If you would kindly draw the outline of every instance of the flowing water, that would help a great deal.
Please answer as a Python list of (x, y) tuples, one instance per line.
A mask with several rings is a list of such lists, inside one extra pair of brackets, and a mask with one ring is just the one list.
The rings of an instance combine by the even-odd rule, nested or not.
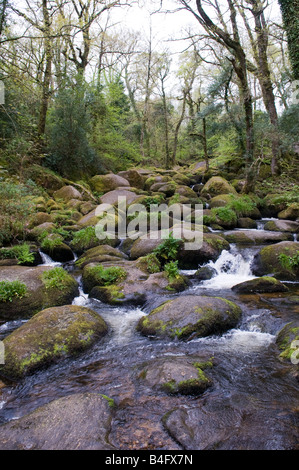
[[(288, 301), (290, 295), (299, 293), (297, 284), (291, 284), (289, 293), (254, 295), (238, 295), (231, 290), (232, 285), (254, 278), (250, 268), (253, 257), (260, 247), (240, 248), (232, 244), (229, 251), (223, 251), (218, 260), (208, 264), (218, 272), (211, 280), (199, 282), (192, 278), (193, 271), (183, 271), (192, 279), (190, 288), (183, 293), (154, 297), (141, 308), (112, 307), (90, 298), (84, 293), (80, 283), (80, 273), (73, 272), (80, 285), (78, 297), (74, 299), (73, 304), (90, 307), (99, 313), (110, 327), (108, 335), (88, 351), (78, 357), (66, 360), (24, 379), (21, 383), (2, 389), (0, 396), (0, 424), (16, 419), (44, 404), (60, 397), (79, 392), (95, 392), (104, 394), (114, 399), (117, 405), (109, 440), (117, 449), (192, 449), (201, 448), (195, 434), (191, 433), (189, 443), (177, 436), (178, 429), (185, 426), (184, 422), (179, 423), (176, 429), (169, 430), (163, 423), (162, 418), (168, 412), (178, 409), (188, 413), (200, 413), (205, 409), (205, 416), (210, 418), (207, 422), (207, 432), (215, 433), (214, 414), (218, 415), (227, 427), (229, 438), (218, 443), (219, 448), (264, 448), (283, 449), (294, 448), (298, 429), (298, 382), (290, 372), (290, 367), (279, 360), (275, 341), (277, 333), (285, 324), (298, 316), (297, 306)], [(167, 299), (186, 294), (218, 296), (234, 301), (242, 308), (242, 319), (238, 327), (220, 336), (194, 339), (188, 342), (146, 338), (136, 332), (136, 325), (139, 319)], [(170, 396), (152, 389), (139, 378), (140, 371), (145, 364), (159, 358), (186, 357), (213, 358), (214, 366), (208, 373), (214, 385), (200, 396)], [(0, 326), (0, 340), (23, 323), (19, 321), (8, 322)], [(241, 414), (244, 425), (231, 429), (231, 413)], [(51, 259), (44, 257), (44, 264), (53, 265)], [(196, 429), (197, 420), (190, 425)]]

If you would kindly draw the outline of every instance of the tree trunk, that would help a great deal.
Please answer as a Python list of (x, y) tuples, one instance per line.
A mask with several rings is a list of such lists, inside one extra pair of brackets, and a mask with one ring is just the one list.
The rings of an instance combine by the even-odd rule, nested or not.
[(38, 127), (38, 134), (41, 138), (45, 133), (47, 113), (48, 109), (50, 93), (50, 89), (52, 70), (52, 45), (50, 35), (51, 34), (50, 30), (51, 26), (48, 8), (47, 0), (43, 0), (42, 6), (44, 22), (44, 26), (43, 30), (45, 35), (45, 54), (46, 62), (43, 82), (42, 85), (42, 95), (40, 113)]

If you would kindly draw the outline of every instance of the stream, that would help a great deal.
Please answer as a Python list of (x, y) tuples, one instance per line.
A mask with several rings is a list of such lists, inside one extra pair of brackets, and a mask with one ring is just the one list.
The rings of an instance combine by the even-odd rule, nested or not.
[[(2, 389), (0, 397), (0, 424), (20, 418), (44, 404), (61, 397), (75, 393), (92, 392), (104, 394), (114, 399), (117, 406), (108, 441), (118, 449), (161, 449), (168, 450), (212, 448), (227, 449), (293, 449), (298, 443), (298, 382), (290, 372), (290, 366), (278, 360), (279, 352), (275, 343), (277, 333), (285, 324), (298, 316), (298, 306), (287, 301), (290, 295), (299, 295), (299, 284), (288, 282), (288, 293), (239, 295), (230, 289), (236, 284), (254, 278), (250, 266), (253, 256), (261, 247), (256, 245), (242, 247), (232, 244), (229, 251), (223, 251), (217, 261), (207, 263), (218, 272), (211, 280), (199, 281), (193, 278), (194, 271), (181, 271), (191, 279), (191, 286), (182, 293), (155, 297), (142, 307), (111, 307), (84, 294), (79, 273), (75, 270), (74, 261), (63, 266), (74, 274), (80, 286), (79, 295), (72, 304), (89, 307), (98, 312), (110, 327), (109, 335), (77, 358), (70, 358), (28, 377), (16, 385)], [(224, 297), (238, 304), (244, 312), (239, 326), (220, 336), (194, 339), (188, 342), (142, 337), (135, 329), (138, 320), (164, 301), (179, 295), (189, 294)], [(163, 357), (203, 356), (214, 358), (214, 367), (207, 372), (214, 384), (199, 396), (173, 396), (154, 390), (139, 380), (136, 372), (144, 363)], [(0, 324), (0, 340), (20, 326), (25, 319)], [(165, 414), (178, 409), (177, 418), (166, 424), (162, 419)], [(205, 439), (192, 430), (200, 421), (205, 427)], [(42, 253), (44, 265), (58, 265), (47, 256)], [(258, 224), (258, 230), (263, 230), (265, 219)], [(215, 431), (215, 420), (220, 423), (219, 429)]]

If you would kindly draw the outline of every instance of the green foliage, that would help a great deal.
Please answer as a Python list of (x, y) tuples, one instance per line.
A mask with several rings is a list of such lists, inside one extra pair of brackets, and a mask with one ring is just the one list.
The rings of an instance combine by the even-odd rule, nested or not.
[(76, 251), (83, 251), (97, 245), (99, 241), (96, 235), (94, 227), (87, 227), (83, 229), (82, 229), (75, 233), (73, 238), (70, 244), (72, 248)]
[(181, 240), (179, 239), (174, 239), (173, 236), (172, 232), (169, 236), (169, 238), (164, 241), (157, 247), (155, 249), (153, 252), (157, 257), (160, 261), (160, 262), (164, 264), (166, 262), (170, 261), (174, 261), (178, 258), (177, 257), (180, 246)]
[(299, 266), (299, 249), (296, 254), (293, 256), (289, 256), (284, 253), (280, 253), (278, 257), (281, 264), (284, 268), (289, 269), (297, 269)]
[(46, 159), (47, 165), (51, 168), (64, 176), (80, 178), (90, 173), (97, 168), (97, 163), (96, 155), (89, 142), (89, 136), (92, 130), (92, 119), (89, 98), (87, 92), (87, 86), (84, 82), (80, 81), (73, 87), (71, 83), (67, 83), (59, 91), (57, 95), (52, 108), (50, 109), (48, 121), (49, 154)]
[(49, 234), (45, 231), (40, 234), (39, 239), (40, 245), (42, 250), (45, 250), (51, 252), (63, 242), (62, 236), (58, 234)]
[(17, 259), (19, 265), (20, 264), (29, 264), (33, 262), (34, 260), (34, 255), (30, 250), (30, 246), (27, 244), (23, 244), (21, 245), (17, 245), (13, 247), (9, 248), (2, 248), (0, 251), (0, 258), (5, 259)]
[(243, 195), (239, 197), (234, 197), (236, 196), (231, 195), (230, 199), (231, 199), (227, 206), (225, 206), (232, 210), (236, 213), (238, 217), (246, 216), (249, 212), (254, 210), (256, 207), (256, 203), (247, 195)]
[(0, 242), (1, 244), (9, 242), (13, 240), (24, 240), (26, 233), (27, 233), (26, 222), (29, 216), (33, 214), (35, 210), (35, 206), (33, 202), (32, 192), (30, 188), (24, 184), (18, 184), (7, 181), (1, 181), (0, 184)]
[(290, 61), (292, 65), (293, 72), (293, 76), (295, 80), (299, 80), (299, 46), (298, 42), (299, 30), (299, 4), (298, 0), (279, 0), (284, 26), (286, 30), (288, 42)]
[(101, 265), (96, 266), (89, 267), (89, 274), (95, 279), (96, 285), (103, 286), (108, 286), (116, 283), (121, 281), (125, 279), (127, 275), (126, 271), (120, 267), (115, 267), (113, 266), (105, 268)]
[(7, 301), (11, 302), (16, 298), (22, 299), (27, 293), (27, 286), (19, 281), (1, 281), (0, 284), (0, 302), (7, 302)]
[(222, 222), (226, 224), (235, 224), (237, 221), (237, 216), (234, 210), (230, 209), (229, 207), (225, 206), (226, 207), (222, 207), (214, 208), (211, 210), (212, 214), (215, 218), (215, 221), (218, 221), (221, 226), (221, 222)]
[(44, 272), (41, 277), (46, 289), (56, 288), (60, 290), (63, 290), (68, 286), (70, 278), (69, 274), (61, 267), (56, 267), (52, 269)]
[(174, 261), (172, 261), (164, 265), (164, 271), (166, 272), (167, 276), (170, 281), (174, 281), (176, 279), (180, 276), (180, 274), (178, 266), (178, 260)]

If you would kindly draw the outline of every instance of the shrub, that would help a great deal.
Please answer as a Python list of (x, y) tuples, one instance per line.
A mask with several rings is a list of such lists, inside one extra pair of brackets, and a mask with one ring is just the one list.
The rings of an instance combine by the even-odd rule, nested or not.
[(164, 271), (166, 272), (167, 276), (170, 281), (173, 281), (179, 277), (180, 273), (178, 267), (178, 261), (172, 261), (164, 265)]
[(11, 182), (1, 181), (0, 188), (0, 244), (6, 243), (15, 240), (24, 240), (27, 232), (26, 223), (30, 215), (34, 213), (35, 207), (30, 187), (22, 184), (15, 184)]
[(297, 253), (293, 256), (289, 256), (284, 253), (280, 253), (278, 257), (279, 257), (279, 260), (282, 266), (287, 269), (295, 269), (299, 267), (299, 251), (297, 251)]
[(6, 301), (12, 302), (14, 298), (18, 298), (20, 299), (26, 295), (27, 291), (27, 286), (19, 281), (1, 281), (0, 284), (0, 302), (8, 302)]
[(162, 263), (164, 263), (168, 261), (175, 261), (177, 258), (178, 253), (181, 241), (180, 239), (174, 239), (172, 234), (171, 232), (168, 239), (167, 239), (156, 248), (153, 252), (157, 257), (160, 261)]

